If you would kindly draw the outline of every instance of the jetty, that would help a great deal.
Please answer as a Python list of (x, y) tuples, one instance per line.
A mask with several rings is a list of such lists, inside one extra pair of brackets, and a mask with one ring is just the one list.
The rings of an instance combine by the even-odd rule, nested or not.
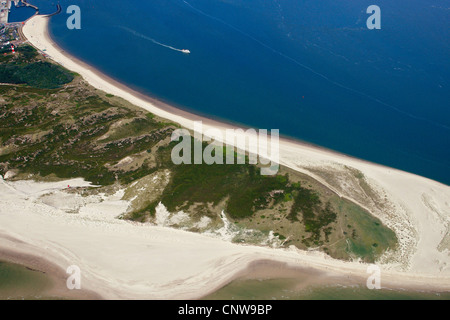
[(38, 13), (39, 9), (38, 7), (27, 2), (27, 0), (22, 0), (22, 4), (25, 6), (30, 7), (34, 9), (35, 9)]
[(60, 4), (58, 2), (57, 7), (57, 11), (51, 14), (45, 16), (50, 17), (51, 17), (60, 13), (61, 13), (62, 9)]
[(39, 8), (38, 7), (27, 2), (27, 0), (0, 0), (0, 24), (7, 24), (9, 20), (9, 13), (13, 2), (16, 7), (19, 6), (20, 1), (22, 6), (30, 7), (36, 10), (36, 14), (40, 13), (39, 12)]

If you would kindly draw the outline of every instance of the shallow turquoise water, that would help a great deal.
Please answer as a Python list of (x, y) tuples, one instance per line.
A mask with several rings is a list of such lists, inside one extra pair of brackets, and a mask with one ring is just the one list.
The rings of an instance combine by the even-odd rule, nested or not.
[(22, 266), (10, 263), (0, 262), (0, 299), (4, 300), (5, 299), (41, 299), (45, 298), (45, 293), (52, 285), (51, 280), (44, 274), (40, 272), (34, 271)]

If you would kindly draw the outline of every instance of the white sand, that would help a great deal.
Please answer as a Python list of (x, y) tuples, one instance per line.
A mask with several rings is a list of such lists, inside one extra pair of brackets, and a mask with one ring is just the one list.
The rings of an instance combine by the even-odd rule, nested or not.
[[(363, 278), (359, 283), (364, 286), (366, 276), (366, 265), (333, 260), (319, 253), (309, 252), (302, 252), (293, 248), (284, 250), (250, 246), (235, 245), (215, 237), (186, 232), (174, 229), (138, 224), (116, 219), (110, 213), (110, 205), (116, 201), (114, 198), (98, 203), (93, 215), (68, 213), (63, 209), (58, 208), (66, 202), (68, 198), (62, 197), (51, 206), (42, 202), (43, 190), (50, 190), (50, 194), (66, 193), (67, 197), (78, 195), (65, 192), (66, 183), (40, 183), (28, 181), (25, 194), (23, 182), (7, 182), (0, 178), (0, 249), (43, 258), (65, 270), (72, 265), (80, 266), (82, 276), (82, 288), (96, 292), (105, 298), (133, 299), (148, 298), (163, 299), (184, 298), (188, 299), (201, 297), (226, 283), (252, 262), (262, 260), (270, 260), (284, 262), (293, 267), (313, 268), (322, 272), (327, 276), (342, 278)], [(426, 275), (399, 273), (385, 270), (382, 274), (383, 286), (401, 288), (415, 287), (425, 289), (450, 290), (449, 279)], [(79, 187), (88, 183), (78, 183)]]
[[(292, 266), (312, 267), (347, 276), (366, 276), (366, 266), (356, 263), (345, 263), (315, 253), (235, 245), (210, 237), (166, 228), (137, 225), (106, 217), (103, 221), (89, 219), (75, 215), (69, 216), (60, 210), (29, 200), (23, 192), (15, 191), (11, 185), (0, 184), (0, 246), (21, 252), (38, 254), (64, 268), (73, 263), (82, 268), (85, 285), (108, 298), (196, 298), (220, 286), (253, 261), (264, 259), (288, 262)], [(283, 140), (280, 147), (281, 164), (313, 176), (334, 190), (340, 195), (361, 204), (394, 230), (399, 238), (400, 248), (393, 256), (385, 255), (382, 275), (384, 279), (401, 287), (413, 284), (428, 288), (450, 290), (450, 259), (448, 249), (438, 251), (439, 245), (447, 235), (450, 222), (450, 187), (422, 177), (359, 160), (318, 148)], [(200, 118), (174, 109), (164, 109), (102, 75), (93, 69), (62, 52), (47, 36), (47, 18), (36, 16), (27, 22), (22, 31), (34, 46), (45, 51), (54, 61), (79, 74), (94, 87), (123, 98), (157, 115), (179, 123), (185, 127), (193, 129), (193, 120)], [(386, 203), (385, 207), (361, 200), (369, 198), (360, 187), (346, 179), (347, 167), (358, 169), (363, 173), (368, 183)], [(208, 125), (223, 129), (229, 126), (208, 120)], [(332, 179), (316, 171), (324, 169), (333, 171)], [(33, 186), (25, 193), (34, 194)], [(23, 242), (13, 242), (11, 238), (18, 239)]]

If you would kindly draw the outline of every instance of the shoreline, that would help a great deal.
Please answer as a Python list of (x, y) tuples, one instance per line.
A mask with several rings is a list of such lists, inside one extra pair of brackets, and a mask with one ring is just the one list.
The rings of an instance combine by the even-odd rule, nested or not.
[[(24, 267), (33, 272), (44, 274), (51, 284), (50, 288), (47, 288), (42, 291), (43, 296), (46, 297), (59, 299), (92, 300), (102, 300), (103, 298), (95, 292), (87, 290), (76, 291), (70, 291), (66, 288), (65, 283), (67, 276), (64, 270), (44, 258), (35, 256), (28, 254), (23, 254), (9, 250), (4, 250), (0, 248), (0, 262), (5, 262), (10, 264)], [(12, 241), (14, 239), (8, 239)]]
[[(233, 270), (226, 276), (220, 276), (209, 283), (200, 291), (194, 293), (191, 288), (182, 293), (162, 297), (141, 290), (131, 293), (117, 288), (115, 283), (98, 287), (101, 282), (86, 286), (85, 283), (90, 282), (90, 275), (82, 278), (82, 290), (69, 291), (65, 286), (68, 275), (64, 271), (60, 264), (62, 259), (51, 261), (37, 254), (38, 248), (31, 249), (34, 245), (26, 244), (29, 248), (17, 250), (3, 249), (4, 245), (0, 245), (0, 261), (21, 265), (34, 271), (46, 274), (52, 282), (53, 286), (48, 292), (52, 297), (67, 299), (99, 300), (118, 299), (149, 299), (200, 300), (214, 293), (235, 281), (250, 280), (295, 279), (305, 281), (298, 290), (299, 291), (324, 287), (338, 287), (355, 286), (365, 289), (368, 276), (365, 264), (359, 264), (357, 269), (353, 262), (341, 261), (341, 266), (333, 266), (329, 263), (334, 259), (326, 258), (324, 262), (319, 255), (301, 253), (298, 257), (293, 251), (258, 247), (262, 250), (251, 250), (252, 246), (229, 244), (232, 246), (250, 249), (251, 258), (244, 257), (245, 250), (239, 250), (241, 256), (231, 262), (227, 261), (226, 269)], [(381, 289), (414, 293), (418, 292), (433, 293), (450, 293), (450, 282), (423, 275), (403, 275), (398, 273), (382, 270)], [(173, 284), (169, 283), (169, 287), (181, 285), (176, 279)], [(5, 236), (0, 233), (0, 239), (5, 240)], [(9, 241), (17, 242), (19, 240), (10, 238)], [(308, 257), (317, 262), (308, 261)]]
[[(14, 203), (6, 199), (0, 199), (6, 205), (4, 211), (0, 209), (0, 220), (5, 219), (7, 226), (15, 223), (16, 232), (4, 230), (8, 236), (21, 235), (27, 244), (33, 243), (33, 251), (40, 252), (62, 268), (68, 256), (83, 263), (95, 288), (106, 293), (106, 298), (130, 296), (141, 297), (147, 288), (160, 288), (162, 298), (198, 298), (225, 285), (240, 275), (253, 263), (266, 260), (282, 262), (288, 267), (308, 268), (355, 279), (367, 278), (366, 269), (367, 265), (331, 259), (323, 254), (289, 249), (275, 249), (237, 245), (202, 235), (187, 233), (183, 231), (147, 226), (138, 226), (124, 222), (103, 221), (120, 234), (112, 235), (101, 226), (90, 222), (81, 229), (77, 227), (80, 222), (73, 217), (63, 216), (54, 221), (46, 219), (48, 208), (41, 208), (41, 213), (34, 213), (36, 204), (23, 201), (24, 206), (30, 206), (30, 213), (24, 213), (24, 217), (32, 219), (42, 224), (34, 235), (23, 234), (27, 219), (17, 222), (9, 211), (14, 212)], [(334, 152), (281, 138), (280, 143), (280, 164), (313, 177), (340, 196), (348, 199), (364, 208), (392, 228), (400, 238), (402, 258), (401, 262), (381, 264), (387, 282), (398, 288), (411, 286), (431, 291), (434, 287), (446, 291), (450, 290), (450, 274), (448, 249), (439, 252), (438, 246), (446, 232), (445, 227), (450, 221), (450, 187), (429, 179)], [(82, 62), (63, 53), (50, 38), (47, 29), (48, 18), (35, 16), (24, 25), (24, 33), (32, 45), (41, 50), (46, 49), (50, 58), (68, 69), (78, 73), (90, 84), (96, 88), (119, 97), (158, 116), (180, 124), (192, 131), (194, 120), (204, 120), (204, 127), (217, 128), (221, 131), (234, 126), (194, 115), (140, 94), (109, 78)], [(146, 239), (145, 244), (157, 247), (152, 249), (172, 262), (181, 263), (171, 250), (183, 252), (196, 249), (200, 244), (205, 250), (204, 254), (191, 251), (199, 257), (187, 274), (182, 270), (178, 271), (187, 277), (178, 281), (178, 272), (164, 284), (143, 286), (133, 284), (141, 277), (152, 275), (150, 268), (147, 273), (140, 271), (133, 275), (122, 273), (128, 266), (118, 263), (123, 269), (110, 267), (106, 275), (97, 273), (100, 266), (107, 268), (115, 257), (98, 257), (75, 236), (78, 231), (86, 229), (100, 233), (86, 235), (92, 241), (99, 240), (99, 246), (108, 242), (109, 237), (117, 236), (114, 254), (130, 254), (125, 249), (131, 231), (135, 244)], [(389, 211), (366, 206), (339, 182), (332, 181), (316, 172), (326, 167), (343, 173), (347, 166), (361, 171), (374, 189), (395, 204)], [(57, 226), (67, 226), (67, 237), (73, 237), (73, 244), (62, 237)], [(53, 248), (52, 254), (47, 255), (45, 249), (39, 248), (39, 244)], [(21, 246), (11, 244), (6, 249), (20, 251)], [(144, 230), (158, 235), (157, 237), (141, 234)], [(145, 258), (149, 264), (153, 255), (149, 253)], [(69, 228), (67, 218), (76, 225)], [(201, 269), (208, 273), (201, 277)], [(160, 271), (159, 266), (151, 266)], [(128, 280), (117, 281), (121, 277)], [(112, 285), (115, 291), (109, 292)], [(168, 248), (167, 242), (174, 246)], [(46, 240), (41, 240), (42, 234)]]
[[(203, 296), (198, 299), (205, 299), (235, 282), (243, 282), (251, 280), (262, 281), (260, 282), (275, 280), (288, 280), (295, 283), (295, 289), (290, 289), (297, 293), (304, 293), (311, 291), (320, 290), (324, 288), (346, 288), (350, 287), (362, 290), (373, 291), (366, 287), (367, 277), (357, 274), (351, 277), (336, 273), (329, 273), (313, 268), (298, 266), (290, 266), (286, 263), (270, 260), (263, 259), (249, 264), (245, 270), (238, 274), (228, 283), (217, 290)], [(435, 290), (435, 288), (422, 286), (417, 284), (408, 284), (400, 286), (394, 282), (387, 281), (382, 278), (380, 291), (400, 292), (408, 294), (424, 293), (437, 294), (443, 294), (450, 293), (449, 289), (441, 290)], [(372, 290), (376, 292), (379, 290)]]
[[(146, 107), (134, 103), (120, 95), (117, 96), (150, 112), (159, 117), (178, 123), (183, 127), (193, 131), (193, 121), (203, 121), (204, 130), (211, 128), (218, 128), (222, 130), (231, 129), (243, 129), (245, 130), (251, 127), (233, 120), (220, 118), (216, 120), (211, 118), (204, 114), (198, 114), (195, 110), (191, 110), (165, 102), (159, 99), (143, 93), (139, 92), (116, 79), (108, 75), (69, 53), (58, 45), (51, 37), (48, 27), (50, 15), (39, 15), (44, 18), (45, 25), (44, 36), (46, 44), (50, 46), (61, 54), (67, 58), (66, 62), (72, 62), (71, 66), (76, 66), (85, 70), (86, 74), (82, 74), (78, 72), (84, 80), (97, 89), (116, 96), (114, 90), (111, 92), (104, 88), (101, 84), (101, 82), (107, 83), (125, 93), (131, 96), (138, 98)], [(293, 137), (284, 135), (280, 131), (280, 143), (284, 143), (288, 145), (297, 146), (323, 152), (339, 157), (386, 169), (392, 170), (416, 176), (422, 179), (426, 179), (450, 188), (450, 186), (442, 182), (410, 172), (380, 164), (369, 160), (363, 159), (338, 151)], [(60, 60), (48, 55), (48, 58), (68, 69), (72, 70)], [(85, 76), (90, 72), (95, 77), (103, 81), (88, 81)], [(35, 17), (34, 16), (25, 21), (27, 22)], [(30, 43), (40, 51), (42, 51), (34, 45)]]
[[(95, 213), (88, 209), (76, 215), (39, 201), (39, 197), (50, 192), (63, 193), (68, 183), (79, 188), (91, 185), (80, 179), (52, 182), (15, 181), (11, 182), (0, 179), (0, 252), (5, 251), (11, 252), (11, 257), (29, 257), (23, 264), (39, 261), (37, 269), (49, 262), (61, 276), (58, 283), (64, 288), (67, 276), (63, 274), (69, 265), (78, 265), (82, 273), (82, 288), (94, 293), (105, 299), (199, 299), (242, 277), (253, 276), (259, 267), (261, 277), (274, 278), (291, 274), (309, 274), (313, 284), (348, 284), (364, 286), (368, 277), (366, 264), (336, 260), (318, 252), (301, 251), (295, 248), (281, 249), (248, 245), (234, 244), (216, 237), (174, 229), (116, 219), (114, 215), (105, 216), (111, 209), (111, 203), (102, 202), (103, 212), (100, 217), (97, 203)], [(438, 277), (431, 275), (399, 272), (387, 269), (382, 269), (382, 287), (415, 291), (450, 292), (450, 277)]]
[[(215, 120), (210, 118), (206, 115), (197, 114), (194, 110), (184, 109), (180, 106), (174, 106), (168, 103), (135, 90), (131, 88), (110, 76), (103, 73), (84, 61), (72, 55), (60, 47), (52, 38), (48, 29), (49, 15), (37, 15), (36, 17), (42, 18), (45, 25), (43, 34), (45, 39), (45, 44), (51, 47), (65, 57), (65, 61), (68, 65), (45, 52), (48, 58), (66, 68), (73, 71), (70, 66), (84, 70), (83, 74), (79, 73), (83, 79), (96, 89), (112, 94), (154, 114), (159, 117), (169, 120), (176, 123), (189, 130), (194, 131), (193, 122), (198, 121), (203, 121), (204, 130), (211, 128), (219, 128), (220, 130), (231, 129), (246, 129), (251, 128), (243, 124), (227, 119), (221, 119)], [(387, 169), (414, 176), (440, 184), (450, 190), (450, 186), (442, 182), (410, 172), (356, 157), (351, 155), (296, 138), (284, 135), (280, 132), (280, 143), (310, 149), (314, 151), (326, 153), (338, 157), (362, 163), (383, 169)], [(140, 100), (142, 104), (137, 104), (123, 97), (123, 94)], [(25, 23), (27, 24), (30, 20), (34, 20), (35, 16), (31, 16)], [(40, 51), (42, 51), (28, 39), (28, 42)], [(117, 92), (113, 88), (121, 90), (121, 94), (117, 96)], [(106, 89), (102, 83), (110, 85)], [(85, 76), (91, 74), (93, 78)]]
[[(188, 295), (174, 296), (167, 299), (184, 300), (201, 300), (222, 289), (235, 281), (256, 280), (262, 281), (271, 280), (289, 279), (304, 282), (296, 286), (296, 291), (300, 292), (326, 287), (358, 287), (365, 290), (368, 273), (352, 268), (345, 270), (334, 269), (325, 265), (320, 266), (305, 264), (293, 264), (287, 256), (282, 259), (270, 256), (251, 259), (245, 262), (245, 266), (219, 281), (215, 282), (194, 296)], [(86, 289), (84, 284), (82, 290), (69, 291), (65, 285), (68, 276), (59, 265), (26, 250), (15, 251), (2, 249), (0, 244), (0, 261), (23, 266), (32, 271), (45, 274), (52, 281), (52, 287), (44, 292), (48, 296), (56, 298), (83, 300), (130, 299), (121, 294), (104, 291), (97, 291), (90, 286)], [(381, 289), (409, 293), (450, 293), (450, 283), (441, 283), (434, 278), (428, 278), (426, 283), (422, 277), (414, 276), (398, 280), (398, 274), (392, 273), (385, 273), (382, 278)], [(141, 293), (133, 298), (140, 300), (148, 298)], [(0, 233), (0, 239), (6, 240), (5, 236)], [(165, 298), (152, 297), (151, 299), (157, 300)], [(17, 242), (18, 240), (10, 238), (7, 240)], [(344, 265), (350, 265), (350, 262), (343, 262)], [(361, 265), (361, 269), (365, 269), (365, 265)]]

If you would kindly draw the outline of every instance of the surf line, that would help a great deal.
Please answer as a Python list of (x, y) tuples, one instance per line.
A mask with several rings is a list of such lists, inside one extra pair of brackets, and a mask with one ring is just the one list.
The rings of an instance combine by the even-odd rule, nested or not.
[(191, 53), (190, 50), (186, 49), (180, 49), (164, 44), (159, 42), (154, 39), (144, 35), (134, 30), (127, 27), (122, 26), (118, 26), (122, 29), (136, 36), (150, 41), (160, 46), (176, 51), (181, 52), (185, 54), (189, 54)]

